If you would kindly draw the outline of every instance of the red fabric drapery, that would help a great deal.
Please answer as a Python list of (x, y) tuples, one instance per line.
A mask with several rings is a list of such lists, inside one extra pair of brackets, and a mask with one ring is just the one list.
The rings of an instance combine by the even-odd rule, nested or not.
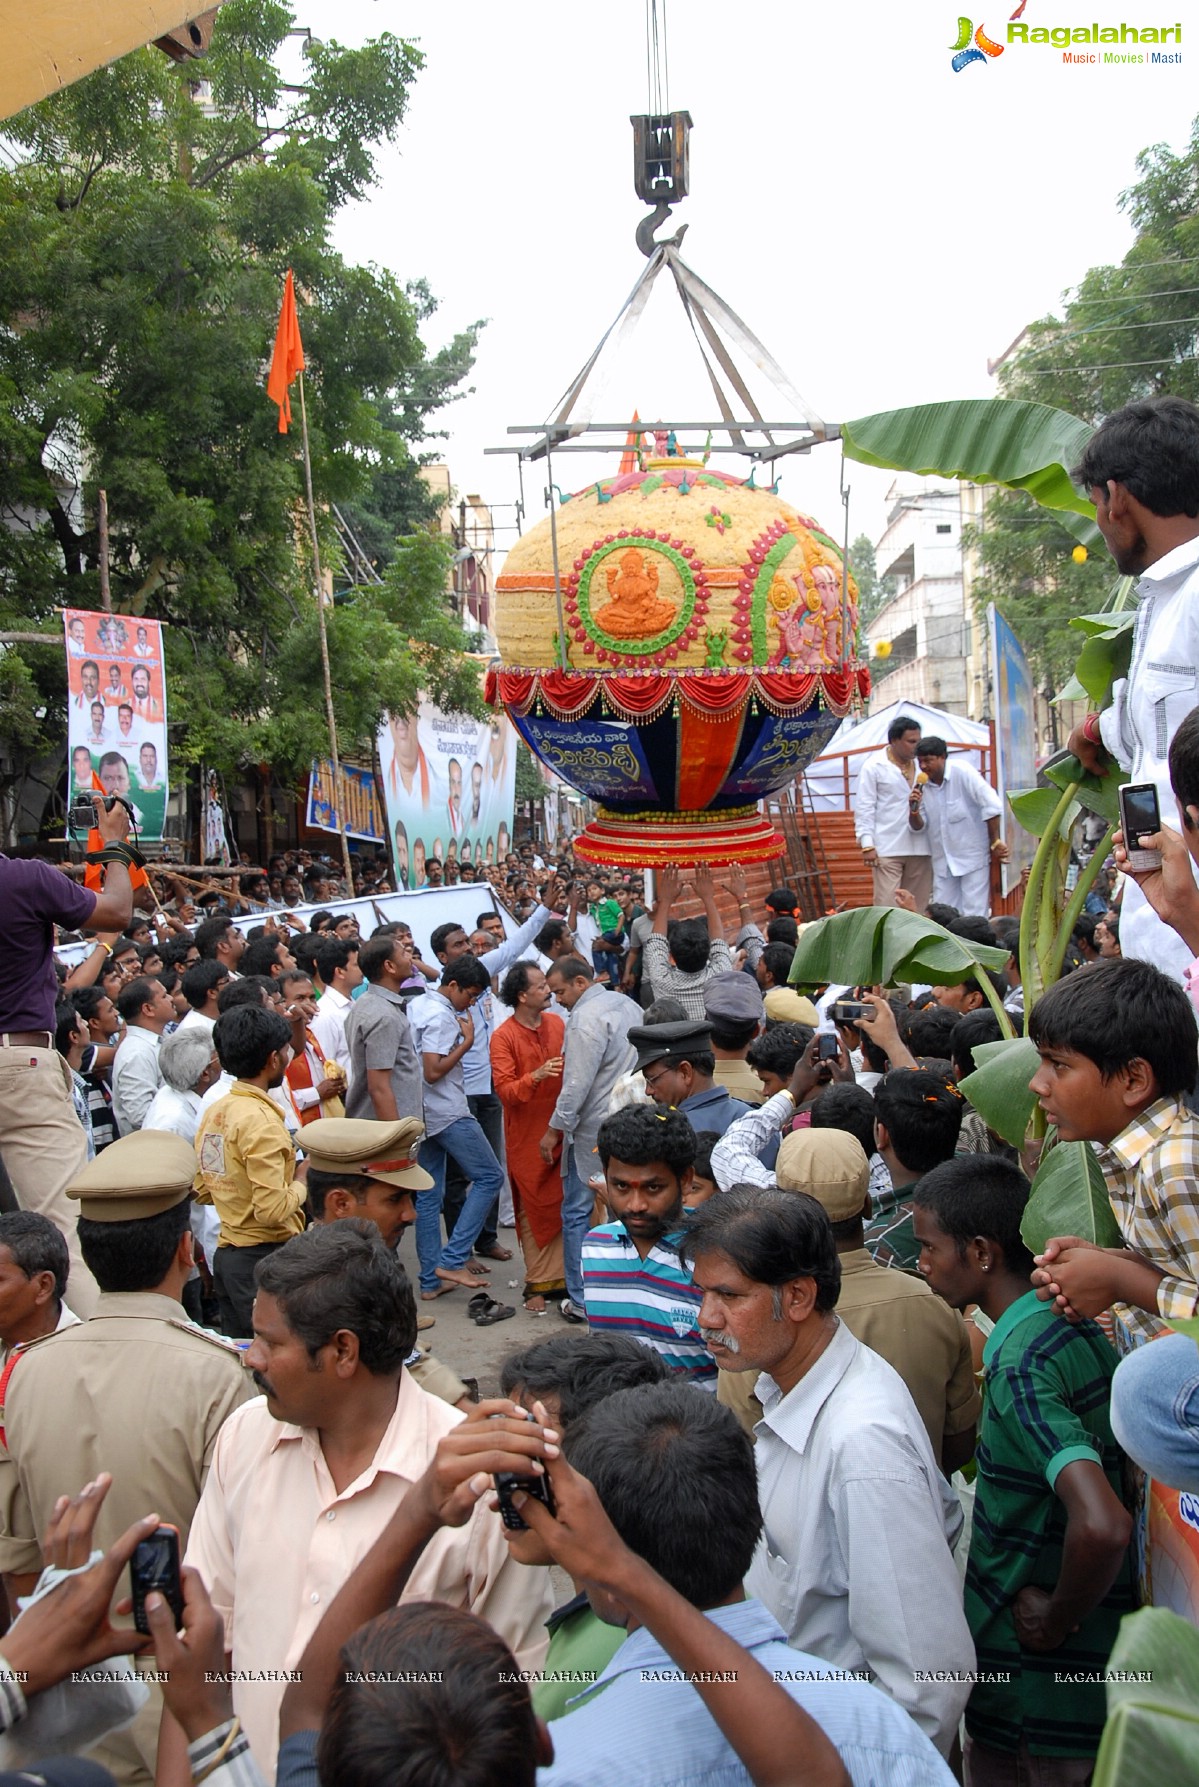
[(748, 698), (753, 680), (751, 672), (734, 672), (710, 677), (682, 674), (679, 679), (679, 693), (687, 704), (701, 713), (716, 715), (730, 713), (743, 705)]
[(842, 709), (849, 707), (853, 690), (853, 674), (849, 671), (831, 671), (824, 674), (822, 681), (825, 694), (831, 706)]
[(672, 691), (670, 677), (664, 673), (641, 677), (612, 677), (604, 680), (604, 697), (609, 704), (630, 716), (647, 714), (669, 699)]
[(759, 672), (756, 680), (758, 687), (775, 708), (787, 709), (807, 706), (814, 695), (817, 681), (816, 673), (774, 672)]
[(772, 712), (783, 715), (803, 713), (820, 694), (828, 706), (841, 714), (850, 708), (855, 692), (864, 700), (870, 689), (870, 674), (864, 666), (852, 666), (820, 673), (758, 670), (707, 672), (661, 670), (634, 676), (552, 669), (488, 671), (484, 693), (489, 703), (503, 705), (521, 718), (539, 703), (563, 720), (582, 716), (602, 693), (607, 709), (631, 719), (655, 717), (675, 695), (681, 706), (709, 719), (738, 715), (755, 693)]
[[(498, 701), (521, 716), (527, 713), (532, 705), (538, 690), (538, 678), (533, 672), (502, 671), (496, 679), (498, 685)], [(494, 703), (497, 699), (497, 695), (489, 693), (485, 687), (485, 698)]]
[(541, 693), (551, 707), (561, 718), (584, 710), (594, 699), (597, 692), (596, 680), (594, 676), (558, 670), (544, 670), (540, 676)]

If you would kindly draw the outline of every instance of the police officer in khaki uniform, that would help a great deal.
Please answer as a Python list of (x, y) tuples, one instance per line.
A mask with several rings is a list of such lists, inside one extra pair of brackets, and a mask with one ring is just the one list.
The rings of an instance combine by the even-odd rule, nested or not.
[[(304, 1127), (302, 1139), (308, 1162), (307, 1182), (309, 1215), (316, 1224), (354, 1217), (375, 1223), (387, 1247), (396, 1250), (406, 1229), (416, 1221), (412, 1193), (432, 1187), (433, 1179), (416, 1161), (425, 1129), (417, 1118), (404, 1118), (394, 1122), (363, 1119), (321, 1118)], [(404, 1365), (423, 1390), (465, 1410), (473, 1404), (466, 1383), (419, 1345)]]
[[(102, 1292), (91, 1319), (33, 1342), (10, 1359), (0, 1414), (0, 1565), (12, 1607), (16, 1593), (28, 1593), (41, 1569), (40, 1541), (58, 1496), (73, 1493), (104, 1470), (114, 1481), (97, 1519), (94, 1544), (106, 1550), (131, 1523), (152, 1511), (179, 1530), (183, 1550), (222, 1422), (257, 1392), (235, 1346), (191, 1324), (181, 1304), (182, 1290), (194, 1263), (189, 1217), (196, 1152), (181, 1136), (143, 1129), (112, 1143), (67, 1186), (67, 1196), (78, 1200), (80, 1249)], [(112, 1735), (90, 1753), (128, 1787), (152, 1782), (161, 1702), (157, 1689), (129, 1730)]]

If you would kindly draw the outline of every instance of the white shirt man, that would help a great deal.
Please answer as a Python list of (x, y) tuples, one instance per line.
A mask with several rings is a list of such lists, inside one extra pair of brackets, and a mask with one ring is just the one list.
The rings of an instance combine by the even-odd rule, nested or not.
[(354, 990), (361, 985), (363, 978), (357, 955), (358, 938), (351, 940), (352, 953), (344, 967), (339, 967), (326, 983), (310, 1026), (312, 1034), (325, 1059), (337, 1062), (344, 1071), (348, 1083), (351, 1073), (351, 1058), (345, 1028)]
[[(155, 1094), (146, 1114), (143, 1129), (171, 1131), (193, 1144), (202, 1112), (202, 1095), (194, 1090), (180, 1091), (164, 1082)], [(219, 1236), (220, 1218), (212, 1205), (200, 1205), (193, 1200), (190, 1213), (190, 1224), (194, 1239), (203, 1252), (206, 1261), (211, 1269)], [(193, 1269), (193, 1278), (199, 1274)]]
[(698, 1328), (719, 1369), (751, 1373), (763, 1414), (753, 1430), (763, 1533), (744, 1584), (775, 1616), (793, 1646), (844, 1670), (869, 1671), (883, 1690), (912, 1716), (943, 1755), (949, 1755), (969, 1692), (974, 1650), (952, 1552), (963, 1523), (962, 1507), (938, 1468), (926, 1427), (905, 1384), (889, 1363), (857, 1340), (835, 1313), (841, 1277), (830, 1220), (811, 1198), (745, 1185), (699, 1207), (679, 1247), (701, 1297)]
[(917, 1682), (916, 1673), (967, 1673), (975, 1666), (973, 1645), (963, 1611), (961, 1585), (951, 1551), (963, 1524), (961, 1504), (937, 1467), (926, 1431), (907, 1388), (892, 1367), (840, 1324), (821, 1357), (785, 1397), (767, 1373), (758, 1378), (754, 1389), (765, 1411), (754, 1433), (764, 1529), (745, 1587), (773, 1611), (794, 1646), (818, 1655), (834, 1667), (872, 1670), (880, 1687), (909, 1712), (942, 1753), (948, 1755), (969, 1690), (968, 1682)]
[(201, 1095), (194, 1091), (180, 1091), (165, 1083), (158, 1088), (147, 1110), (143, 1128), (170, 1131), (193, 1143), (202, 1111)]
[(167, 1024), (174, 1021), (174, 1007), (161, 982), (144, 980), (137, 984), (150, 989), (136, 1016), (122, 1010), (128, 1027), (114, 1057), (112, 1077), (113, 1113), (122, 1137), (144, 1126), (147, 1112), (156, 1093), (163, 1083), (159, 1055), (162, 1033)]
[[(1103, 744), (1135, 783), (1154, 783), (1165, 822), (1177, 823), (1166, 754), (1177, 727), (1199, 702), (1199, 539), (1190, 539), (1159, 558), (1139, 578), (1133, 650), (1128, 677), (1114, 684), (1112, 705), (1099, 716)], [(1181, 982), (1194, 955), (1178, 934), (1157, 917), (1136, 882), (1126, 877), (1121, 907), (1120, 942), (1122, 954), (1150, 961)]]
[(961, 757), (949, 757), (943, 739), (922, 737), (917, 756), (921, 772), (929, 778), (919, 788), (919, 810), (929, 842), (934, 876), (933, 899), (954, 906), (961, 914), (990, 914), (992, 858), (1006, 856), (1007, 848), (998, 837), (1002, 806), (997, 794), (976, 769)]
[(854, 803), (855, 830), (866, 865), (872, 869), (874, 905), (892, 905), (901, 886), (912, 895), (917, 911), (923, 911), (932, 897), (933, 877), (927, 832), (913, 829), (910, 823), (916, 773), (915, 760), (920, 734), (919, 723), (901, 714), (889, 727), (887, 748), (869, 757), (860, 771)]

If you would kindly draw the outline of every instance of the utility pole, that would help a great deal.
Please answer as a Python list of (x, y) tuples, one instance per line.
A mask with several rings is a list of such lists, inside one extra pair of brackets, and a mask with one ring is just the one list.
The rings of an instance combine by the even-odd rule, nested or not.
[(109, 574), (109, 542), (107, 492), (101, 488), (98, 493), (98, 553), (101, 602), (103, 610), (108, 613), (112, 613), (112, 605)]
[(325, 596), (315, 512), (306, 411), (304, 376), (302, 368), (298, 374), (306, 496), (311, 539), (325, 703), (334, 781), (334, 790), (346, 885), (347, 897), (353, 897), (353, 879), (345, 812), (345, 791), (343, 787), (332, 690), (325, 610)]

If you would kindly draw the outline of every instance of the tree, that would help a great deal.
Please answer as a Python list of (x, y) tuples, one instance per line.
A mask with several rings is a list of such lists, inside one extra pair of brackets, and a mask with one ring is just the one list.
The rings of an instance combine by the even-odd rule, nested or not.
[(544, 800), (546, 792), (546, 785), (535, 763), (531, 752), (522, 740), (518, 740), (516, 750), (515, 769), (514, 801), (517, 808)]
[(878, 576), (874, 545), (866, 534), (859, 534), (850, 545), (850, 569), (858, 587), (860, 626), (865, 629), (897, 589), (899, 581), (894, 577), (882, 578)]
[[(1199, 327), (1199, 120), (1185, 151), (1177, 155), (1160, 143), (1137, 157), (1138, 180), (1118, 201), (1138, 230), (1137, 239), (1121, 265), (1090, 268), (1060, 312), (1029, 323), (1017, 351), (999, 373), (1003, 396), (1049, 404), (1097, 425), (1105, 415), (1136, 399), (1167, 392), (1199, 401), (1199, 376), (1195, 356)], [(1000, 491), (987, 502), (984, 527), (970, 530), (966, 543), (976, 547), (984, 570), (974, 589), (980, 604), (993, 600), (1021, 638), (1039, 677), (1060, 688), (1078, 654), (1080, 637), (1067, 623), (1073, 615), (1099, 610), (1111, 588), (1115, 571), (1106, 553), (1095, 552), (1083, 567), (1073, 563), (1074, 535), (1025, 495)]]
[[(113, 606), (164, 620), (174, 762), (205, 761), (226, 772), (263, 760), (295, 779), (324, 744), (315, 602), (303, 533), (299, 430), (282, 438), (262, 388), (286, 267), (294, 268), (303, 330), (314, 479), (326, 566), (337, 567), (338, 547), (327, 505), (361, 503), (389, 535), (379, 546), (385, 584), (329, 614), (336, 706), (343, 751), (368, 748), (383, 706), (414, 706), (419, 686), (448, 708), (478, 707), (477, 672), (460, 657), (468, 642), (446, 611), (444, 546), (418, 536), (397, 550), (395, 534), (421, 526), (428, 514), (415, 451), (431, 411), (450, 399), (471, 366), (477, 329), (429, 356), (419, 335), (435, 306), (425, 285), (348, 263), (329, 246), (336, 210), (370, 190), (378, 145), (396, 136), (421, 54), (389, 32), (355, 50), (309, 41), (302, 89), (286, 90), (275, 61), (294, 15), (276, 0), (226, 0), (196, 92), (196, 65), (175, 66), (151, 50), (125, 58), (12, 120), (6, 130), (25, 159), (0, 177), (0, 629), (52, 629), (58, 606), (100, 606), (95, 491), (108, 490)], [(9, 649), (0, 676), (0, 745), (18, 771), (62, 739), (64, 675), (58, 646)]]
[(1082, 638), (1068, 623), (1073, 616), (1100, 611), (1111, 589), (1115, 572), (1106, 552), (1090, 553), (1082, 565), (1073, 560), (1078, 541), (1053, 515), (1024, 493), (999, 490), (987, 499), (983, 523), (963, 528), (963, 548), (974, 551), (982, 568), (972, 585), (972, 597), (980, 613), (992, 601), (1023, 644), (1038, 688), (1056, 691), (1065, 685), (1081, 648)]

